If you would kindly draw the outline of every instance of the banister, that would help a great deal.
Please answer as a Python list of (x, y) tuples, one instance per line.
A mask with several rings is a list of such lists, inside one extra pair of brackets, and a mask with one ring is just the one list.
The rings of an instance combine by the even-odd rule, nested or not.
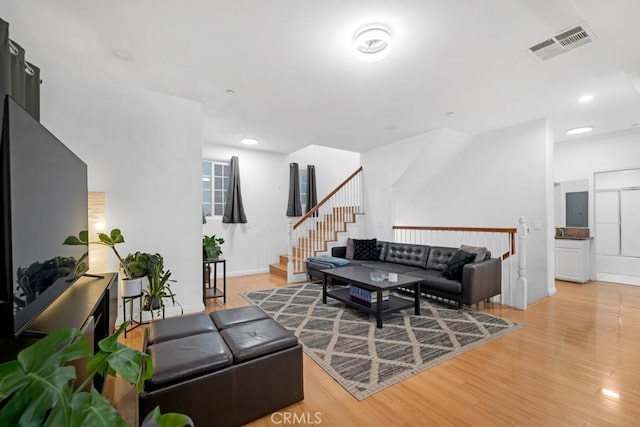
[(392, 226), (392, 230), (411, 230), (434, 231), (447, 231), (470, 232), (500, 233), (508, 233), (510, 236), (510, 251), (503, 253), (501, 257), (503, 261), (515, 254), (515, 235), (517, 232), (517, 228), (508, 228), (486, 227), (462, 227), (440, 226), (405, 226), (396, 225)]
[(294, 230), (300, 226), (306, 219), (314, 215), (318, 211), (320, 207), (328, 201), (334, 195), (341, 189), (359, 173), (363, 170), (361, 165), (357, 170), (350, 175), (341, 183), (325, 197), (303, 216), (292, 226)]

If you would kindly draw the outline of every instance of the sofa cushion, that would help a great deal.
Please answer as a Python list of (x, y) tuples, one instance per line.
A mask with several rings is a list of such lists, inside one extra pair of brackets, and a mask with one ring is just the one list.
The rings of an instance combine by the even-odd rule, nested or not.
[(298, 341), (296, 336), (279, 323), (270, 318), (241, 324), (237, 326), (232, 327), (222, 330), (221, 334), (232, 353), (235, 363), (240, 363), (279, 351), (297, 345)]
[(431, 270), (444, 271), (445, 268), (448, 261), (458, 249), (457, 248), (443, 247), (438, 247), (434, 246), (430, 248), (426, 268)]
[(429, 293), (428, 290), (430, 288), (452, 293), (459, 294), (462, 292), (462, 285), (460, 281), (453, 280), (443, 277), (441, 272), (436, 270), (414, 270), (406, 273), (409, 276), (421, 278), (425, 280), (421, 284), (421, 291), (425, 293)]
[(349, 260), (355, 259), (354, 258), (354, 246), (353, 239), (349, 238), (348, 238), (346, 243), (346, 247), (345, 258)]
[(480, 262), (484, 260), (487, 253), (487, 248), (485, 247), (477, 247), (473, 246), (461, 245), (459, 249), (466, 252), (476, 254), (476, 256), (473, 262)]
[(415, 267), (424, 268), (426, 267), (428, 257), (430, 251), (430, 247), (426, 245), (422, 245), (388, 242), (387, 245), (384, 261), (399, 264), (407, 265)]
[(201, 376), (207, 373), (219, 370), (232, 365), (233, 361), (233, 356), (218, 331), (198, 334), (149, 345), (146, 352), (151, 356), (154, 370), (152, 379), (148, 380), (148, 384), (151, 388), (155, 388)]
[(445, 269), (442, 273), (443, 277), (454, 280), (462, 280), (462, 273), (464, 265), (471, 263), (475, 260), (477, 254), (463, 251), (464, 250), (457, 250), (449, 260), (446, 265)]
[(201, 313), (187, 315), (156, 320), (149, 325), (147, 339), (147, 345), (166, 341), (190, 335), (215, 331), (217, 330), (209, 315)]
[(354, 260), (378, 260), (380, 253), (377, 246), (377, 239), (353, 239), (354, 251)]
[(247, 306), (243, 307), (239, 307), (215, 311), (209, 314), (218, 329), (221, 330), (244, 323), (252, 321), (271, 318), (270, 316), (259, 307), (255, 306)]

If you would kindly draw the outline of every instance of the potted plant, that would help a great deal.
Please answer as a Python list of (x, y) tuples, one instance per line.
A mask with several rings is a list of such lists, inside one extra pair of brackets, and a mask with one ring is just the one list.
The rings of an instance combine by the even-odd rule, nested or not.
[[(83, 333), (79, 329), (69, 328), (55, 331), (20, 352), (17, 359), (0, 365), (0, 425), (85, 426), (127, 426), (126, 422), (105, 397), (90, 384), (96, 374), (117, 374), (136, 387), (138, 394), (142, 389), (144, 381), (152, 377), (153, 369), (151, 356), (117, 342), (118, 337), (126, 327), (125, 322), (115, 334), (100, 341), (98, 345), (100, 350), (94, 355)], [(188, 416), (180, 414), (160, 414), (156, 407), (143, 421), (143, 426), (177, 426), (194, 425)], [(87, 378), (80, 384), (76, 384), (76, 369), (68, 363), (83, 358), (89, 359), (86, 365)]]
[(125, 241), (120, 229), (114, 228), (109, 234), (101, 233), (98, 234), (98, 241), (89, 241), (88, 235), (88, 231), (81, 231), (78, 236), (68, 236), (63, 243), (66, 245), (78, 245), (99, 244), (110, 247), (116, 256), (119, 262), (119, 266), (124, 276), (120, 281), (119, 296), (126, 297), (138, 295), (142, 294), (142, 279), (146, 274), (139, 274), (138, 264), (133, 260), (128, 257), (126, 262), (120, 255), (115, 246)]
[(171, 282), (175, 282), (175, 280), (170, 280), (171, 274), (170, 270), (164, 270), (164, 260), (161, 255), (156, 253), (151, 255), (147, 253), (147, 265), (146, 263), (147, 276), (149, 283), (147, 288), (143, 289), (143, 294), (145, 295), (144, 304), (144, 310), (149, 310), (154, 318), (154, 311), (163, 308), (163, 298), (170, 298), (174, 305), (178, 304), (182, 312), (182, 307), (175, 299), (175, 294), (171, 288)]
[(215, 234), (210, 236), (204, 235), (202, 240), (204, 253), (204, 257), (208, 259), (217, 259), (222, 253), (221, 245), (225, 242), (223, 238), (219, 237), (217, 238)]

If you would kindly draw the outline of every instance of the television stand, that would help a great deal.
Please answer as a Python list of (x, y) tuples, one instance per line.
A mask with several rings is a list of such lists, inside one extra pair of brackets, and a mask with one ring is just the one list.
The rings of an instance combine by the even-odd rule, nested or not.
[(63, 328), (76, 328), (82, 331), (95, 352), (98, 347), (98, 342), (113, 333), (117, 314), (118, 297), (117, 292), (117, 273), (106, 273), (102, 276), (94, 275), (86, 275), (81, 277), (26, 327), (28, 328), (16, 338), (4, 338), (0, 340), (0, 363), (14, 360), (19, 352), (50, 333)]

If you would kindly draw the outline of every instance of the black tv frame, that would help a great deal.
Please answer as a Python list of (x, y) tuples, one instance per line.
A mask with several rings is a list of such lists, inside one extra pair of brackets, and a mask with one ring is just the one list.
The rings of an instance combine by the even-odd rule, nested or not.
[(0, 239), (1, 243), (0, 268), (0, 336), (5, 338), (16, 337), (22, 333), (36, 317), (55, 301), (70, 287), (75, 283), (80, 276), (65, 278), (59, 278), (34, 300), (19, 311), (14, 312), (14, 289), (15, 285), (14, 270), (18, 267), (13, 264), (14, 245), (12, 229), (11, 158), (11, 133), (10, 129), (11, 115), (28, 115), (22, 120), (31, 120), (33, 126), (39, 126), (38, 131), (44, 131), (53, 142), (58, 143), (78, 160), (78, 166), (83, 165), (85, 178), (84, 182), (85, 192), (87, 195), (86, 164), (38, 121), (32, 117), (10, 96), (6, 95), (3, 105), (1, 142), (0, 143)]

